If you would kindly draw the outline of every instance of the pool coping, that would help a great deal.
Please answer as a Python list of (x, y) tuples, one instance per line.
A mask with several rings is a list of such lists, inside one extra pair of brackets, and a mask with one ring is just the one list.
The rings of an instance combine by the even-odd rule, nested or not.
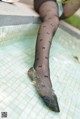
[[(40, 22), (39, 17), (37, 16), (24, 16), (10, 15), (0, 15), (0, 27), (5, 26), (17, 25), (28, 24), (30, 23), (35, 24), (35, 23), (39, 24)], [(79, 39), (80, 39), (80, 30), (79, 30), (76, 28), (75, 28), (67, 23), (61, 20), (60, 22), (60, 26), (59, 27), (67, 32), (73, 36)]]
[(78, 39), (80, 39), (80, 30), (74, 27), (67, 23), (62, 20), (61, 20), (60, 24), (60, 28), (64, 30), (70, 34)]

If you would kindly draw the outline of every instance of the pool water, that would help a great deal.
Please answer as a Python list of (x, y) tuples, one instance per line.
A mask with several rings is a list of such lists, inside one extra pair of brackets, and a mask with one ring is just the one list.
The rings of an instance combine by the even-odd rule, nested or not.
[(51, 78), (52, 84), (56, 94), (57, 94), (60, 107), (60, 113), (56, 113), (48, 109), (38, 95), (33, 84), (29, 78), (27, 74), (28, 69), (33, 66), (34, 59), (35, 53), (35, 46), (37, 34), (39, 26), (39, 24), (26, 24), (28, 25), (8, 26), (0, 27), (0, 114), (1, 112), (0, 117), (5, 115), (2, 115), (3, 112), (7, 112), (7, 119), (59, 119), (80, 119), (80, 39), (75, 38), (71, 35), (59, 28), (58, 29), (52, 42), (50, 53), (50, 64)]

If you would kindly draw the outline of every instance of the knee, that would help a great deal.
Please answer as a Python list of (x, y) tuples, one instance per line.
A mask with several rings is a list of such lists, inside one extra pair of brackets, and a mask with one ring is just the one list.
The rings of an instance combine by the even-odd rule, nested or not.
[(58, 28), (59, 24), (59, 20), (58, 16), (52, 16), (54, 17), (49, 17), (44, 19), (44, 22), (48, 23), (46, 24), (50, 26), (51, 26), (52, 29), (55, 30)]

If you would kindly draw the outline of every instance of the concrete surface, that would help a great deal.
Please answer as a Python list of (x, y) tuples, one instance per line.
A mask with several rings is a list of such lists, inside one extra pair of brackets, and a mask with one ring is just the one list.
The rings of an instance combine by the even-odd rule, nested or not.
[(0, 2), (0, 14), (3, 15), (11, 15), (24, 16), (38, 16), (38, 14), (33, 10), (33, 6), (31, 1), (31, 5), (30, 2), (23, 3), (19, 2), (13, 4), (3, 3), (5, 2)]

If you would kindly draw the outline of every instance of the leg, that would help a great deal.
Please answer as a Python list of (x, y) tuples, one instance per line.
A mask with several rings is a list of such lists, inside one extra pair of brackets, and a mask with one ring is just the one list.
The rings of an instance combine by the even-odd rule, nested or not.
[(52, 38), (53, 37), (55, 32), (58, 27), (59, 23), (58, 14), (57, 4), (53, 1), (46, 1), (48, 2), (44, 2), (40, 7), (39, 12), (41, 18), (43, 22), (40, 27), (39, 30), (38, 36), (37, 37), (36, 48), (35, 57), (34, 68), (36, 71), (39, 77), (40, 82), (38, 82), (38, 90), (41, 96), (44, 97), (44, 100), (48, 106), (53, 108), (54, 111), (59, 112), (59, 108), (57, 103), (57, 99), (55, 95), (53, 97), (52, 91), (52, 87), (50, 79), (49, 61), (49, 55), (50, 49)]
[(80, 7), (80, 0), (67, 0), (66, 4), (65, 2), (64, 5), (63, 10), (63, 14), (61, 18), (66, 18), (73, 15)]
[(45, 80), (46, 85), (48, 85), (48, 87), (51, 87), (51, 83), (49, 79), (50, 79), (49, 72), (49, 55), (50, 49), (52, 38), (59, 24), (58, 13), (57, 9), (57, 5), (53, 2), (47, 1), (49, 2), (46, 2), (41, 6), (39, 11), (41, 18), (43, 22), (40, 27), (37, 39), (36, 48), (34, 67), (38, 73), (41, 79), (44, 80)]

